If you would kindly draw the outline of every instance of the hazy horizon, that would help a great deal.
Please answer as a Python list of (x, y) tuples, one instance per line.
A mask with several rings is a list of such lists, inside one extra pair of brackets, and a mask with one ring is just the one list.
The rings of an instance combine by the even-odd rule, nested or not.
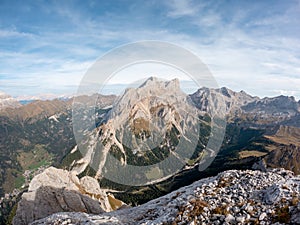
[[(76, 95), (76, 89), (74, 92), (58, 93), (60, 94), (50, 93), (38, 93), (35, 95), (15, 95), (17, 96), (11, 95), (11, 96), (19, 101), (23, 101), (39, 99), (44, 100), (51, 100), (57, 98), (68, 98)], [(98, 93), (105, 95), (120, 95), (124, 92), (126, 88), (131, 87), (135, 87), (135, 88), (139, 86), (139, 83), (115, 83), (113, 84), (107, 84), (101, 91), (100, 89)], [(180, 82), (180, 86), (181, 90), (187, 94), (192, 94), (196, 92), (199, 88), (203, 88), (204, 86), (198, 87), (194, 81), (184, 80), (179, 80)], [(287, 95), (283, 93), (281, 94), (270, 96), (259, 96), (248, 92), (244, 90), (235, 90), (231, 88), (227, 87), (226, 87), (236, 92), (244, 91), (248, 94), (254, 97), (264, 98), (265, 97), (276, 97), (281, 95), (286, 96), (291, 96), (295, 97), (295, 98), (298, 102), (300, 99), (295, 96), (291, 95)], [(226, 86), (220, 86), (219, 88), (225, 87)], [(5, 93), (10, 95), (10, 93), (3, 92)], [(87, 94), (91, 94), (93, 93), (89, 93)]]

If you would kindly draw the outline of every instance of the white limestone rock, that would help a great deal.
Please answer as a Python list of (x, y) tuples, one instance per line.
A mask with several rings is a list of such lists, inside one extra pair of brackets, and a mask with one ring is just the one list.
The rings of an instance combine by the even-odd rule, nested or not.
[(112, 207), (109, 202), (107, 194), (102, 190), (100, 188), (99, 184), (96, 179), (87, 176), (82, 178), (79, 180), (75, 173), (60, 169), (50, 167), (40, 174), (34, 177), (29, 185), (28, 192), (24, 193), (21, 200), (18, 205), (17, 211), (13, 221), (14, 225), (26, 225), (35, 220), (37, 220), (58, 212), (83, 212), (95, 214), (112, 211)]

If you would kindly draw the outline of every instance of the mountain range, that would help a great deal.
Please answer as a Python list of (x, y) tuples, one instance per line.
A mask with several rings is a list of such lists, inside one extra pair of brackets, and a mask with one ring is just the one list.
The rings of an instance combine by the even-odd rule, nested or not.
[[(204, 87), (192, 94), (188, 95), (181, 91), (178, 80), (164, 81), (151, 77), (137, 88), (129, 88), (120, 96), (104, 96), (100, 95), (86, 96), (79, 96), (66, 100), (37, 101), (21, 106), (17, 104), (0, 109), (0, 161), (1, 167), (0, 180), (2, 196), (15, 190), (15, 194), (11, 194), (1, 200), (2, 215), (7, 219), (13, 206), (15, 212), (22, 193), (26, 192), (31, 179), (51, 165), (70, 171), (79, 178), (87, 176), (97, 179), (101, 188), (129, 205), (139, 205), (203, 178), (216, 175), (224, 170), (257, 168), (264, 170), (268, 167), (274, 168), (281, 167), (292, 171), (296, 174), (300, 174), (299, 151), (300, 141), (300, 103), (292, 97), (280, 96), (272, 98), (260, 98), (251, 96), (243, 91), (236, 92), (224, 87), (216, 89)], [(79, 122), (83, 135), (79, 139), (74, 137), (73, 128)], [(94, 111), (93, 117), (83, 117), (87, 111)], [(131, 171), (140, 168), (138, 176)]]

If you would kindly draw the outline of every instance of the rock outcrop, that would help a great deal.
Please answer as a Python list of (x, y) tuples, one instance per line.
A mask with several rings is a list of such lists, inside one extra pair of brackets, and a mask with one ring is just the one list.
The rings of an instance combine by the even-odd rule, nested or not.
[(248, 170), (244, 171), (235, 170), (222, 172), (215, 177), (207, 178), (196, 182), (190, 186), (184, 187), (167, 195), (151, 201), (143, 205), (133, 208), (116, 211), (99, 215), (91, 215), (84, 213), (59, 213), (32, 223), (32, 225), (71, 224), (108, 224), (112, 225), (121, 224), (141, 224), (148, 225), (153, 224), (157, 225), (168, 224), (264, 224), (300, 224), (299, 213), (300, 215), (300, 176), (294, 176), (292, 172), (282, 169), (275, 169), (267, 172), (255, 171)]
[(252, 169), (257, 170), (264, 172), (267, 172), (267, 166), (264, 160), (262, 159), (257, 162), (253, 164)]
[[(79, 179), (74, 173), (52, 167), (50, 167), (40, 174), (34, 177), (29, 186), (28, 192), (24, 193), (21, 200), (18, 205), (17, 211), (13, 221), (14, 225), (26, 225), (35, 220), (43, 218), (57, 212), (83, 212), (95, 214), (111, 211), (115, 208), (117, 208), (123, 204), (122, 202), (115, 199), (111, 196), (108, 196), (104, 191), (100, 189), (99, 183), (94, 178), (86, 176)], [(119, 204), (116, 205), (118, 206), (110, 204), (109, 197)]]

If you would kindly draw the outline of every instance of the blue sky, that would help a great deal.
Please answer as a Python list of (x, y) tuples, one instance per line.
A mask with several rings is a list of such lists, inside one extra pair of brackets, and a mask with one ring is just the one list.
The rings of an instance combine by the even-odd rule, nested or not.
[[(196, 1), (188, 0), (168, 1), (154, 0), (144, 1), (140, 0), (132, 1), (121, 0), (109, 1), (38, 1), (24, 1), (0, 0), (0, 90), (14, 96), (35, 95), (48, 93), (59, 94), (74, 93), (87, 69), (102, 55), (115, 47), (131, 42), (146, 40), (160, 40), (170, 42), (186, 48), (196, 54), (208, 67), (218, 82), (220, 86), (226, 86), (236, 91), (243, 90), (257, 96), (293, 95), (300, 99), (300, 1), (267, 1)], [(130, 81), (124, 76), (116, 79), (121, 83)]]

